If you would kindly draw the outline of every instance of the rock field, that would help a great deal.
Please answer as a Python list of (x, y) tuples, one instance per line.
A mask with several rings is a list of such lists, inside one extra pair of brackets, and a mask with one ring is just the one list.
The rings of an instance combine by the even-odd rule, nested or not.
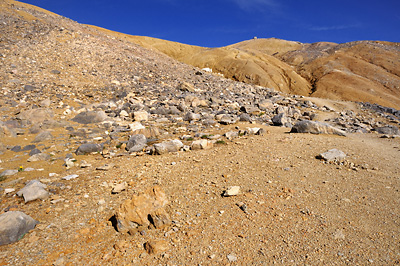
[(391, 265), (400, 263), (400, 139), (399, 135), (400, 111), (373, 104), (328, 100), (280, 93), (270, 88), (235, 82), (179, 62), (171, 58), (38, 8), (11, 0), (0, 0), (0, 265), (354, 265)]

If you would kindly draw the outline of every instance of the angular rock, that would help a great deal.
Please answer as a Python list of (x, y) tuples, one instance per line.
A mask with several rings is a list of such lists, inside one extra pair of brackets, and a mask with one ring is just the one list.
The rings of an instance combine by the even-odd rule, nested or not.
[(29, 150), (30, 151), (36, 148), (36, 146), (34, 145), (27, 145), (21, 150), (24, 151), (28, 151)]
[(190, 92), (195, 92), (195, 90), (194, 86), (186, 82), (181, 82), (183, 83), (180, 83), (177, 87), (178, 90)]
[(224, 135), (226, 138), (230, 140), (234, 138), (239, 136), (239, 135), (238, 131), (228, 131), (230, 132), (226, 132)]
[(82, 124), (88, 124), (104, 122), (104, 121), (109, 120), (109, 118), (104, 111), (89, 111), (85, 112), (82, 112), (76, 115), (72, 120), (73, 121)]
[(95, 152), (101, 153), (103, 149), (103, 147), (101, 144), (89, 143), (85, 143), (78, 147), (76, 151), (75, 152), (76, 155), (83, 155), (93, 153), (97, 153)]
[(137, 112), (133, 112), (133, 118), (134, 120), (139, 122), (142, 121), (147, 121), (149, 117), (149, 116), (148, 112), (144, 111), (135, 111)]
[(169, 140), (171, 141), (166, 141), (161, 143), (155, 144), (153, 145), (155, 154), (161, 155), (164, 154), (171, 152), (176, 152), (180, 150), (184, 145), (183, 144), (180, 140)]
[(242, 113), (239, 117), (239, 120), (242, 121), (247, 122), (251, 122), (252, 120), (250, 115), (246, 113)]
[(39, 133), (32, 142), (34, 143), (43, 142), (41, 141), (51, 140), (53, 138), (52, 134), (48, 131), (44, 131), (40, 133)]
[(129, 123), (129, 127), (134, 133), (134, 131), (139, 130), (145, 129), (145, 128), (140, 122), (136, 121), (137, 122), (134, 122), (130, 124)]
[(108, 164), (105, 164), (101, 166), (97, 167), (96, 166), (96, 170), (105, 171), (107, 171), (111, 169), (116, 165), (112, 163)]
[(21, 239), (24, 235), (34, 228), (39, 222), (22, 212), (18, 211), (10, 211), (0, 215), (0, 245), (5, 245), (16, 242)]
[(14, 146), (12, 149), (11, 147), (11, 151), (16, 152), (20, 152), (22, 150), (21, 146), (18, 145)]
[(260, 111), (256, 106), (248, 105), (244, 106), (243, 105), (240, 109), (240, 111), (241, 111), (248, 114), (258, 114)]
[(144, 244), (144, 247), (148, 254), (156, 254), (168, 251), (169, 249), (169, 244), (167, 241), (163, 240), (156, 241), (152, 240), (154, 241), (149, 241)]
[(80, 176), (76, 174), (73, 174), (71, 175), (66, 176), (60, 179), (65, 180), (67, 180), (68, 181), (76, 178)]
[(229, 187), (225, 192), (224, 190), (223, 196), (225, 197), (234, 196), (238, 195), (240, 190), (240, 186), (231, 186), (233, 187)]
[(21, 197), (22, 196), (24, 197), (25, 203), (39, 199), (45, 199), (49, 196), (49, 192), (46, 190), (47, 186), (39, 181), (37, 180), (33, 180), (29, 182), (28, 182), (26, 186), (19, 191), (18, 190), (17, 195)]
[(4, 171), (0, 173), (0, 177), (9, 176), (13, 175), (18, 173), (18, 170), (4, 170)]
[(379, 127), (375, 129), (375, 131), (381, 134), (392, 135), (399, 135), (399, 128), (398, 128), (394, 126), (386, 126), (382, 127)]
[(17, 119), (21, 120), (26, 121), (31, 124), (37, 124), (46, 120), (50, 120), (54, 115), (54, 113), (50, 110), (48, 109), (38, 108), (36, 109), (32, 109), (24, 111), (17, 115)]
[(276, 126), (283, 126), (289, 122), (289, 118), (287, 117), (285, 113), (280, 113), (276, 115), (272, 118), (272, 121), (275, 127)]
[(346, 158), (346, 154), (344, 152), (337, 149), (332, 149), (328, 151), (318, 155), (317, 158), (318, 159), (322, 159), (329, 162), (333, 161), (340, 162), (342, 161)]
[(35, 148), (33, 149), (29, 152), (29, 156), (30, 156), (41, 153), (41, 151), (39, 149)]
[(292, 127), (290, 133), (301, 133), (322, 134), (335, 134), (341, 136), (346, 136), (345, 132), (341, 130), (331, 126), (330, 125), (325, 123), (306, 120), (298, 122)]
[(49, 160), (51, 158), (49, 154), (43, 153), (39, 153), (35, 154), (31, 156), (27, 159), (28, 162), (45, 161)]
[(205, 139), (200, 139), (202, 140), (197, 140), (192, 142), (191, 147), (192, 150), (207, 149), (209, 149), (213, 147), (213, 142), (210, 141)]
[(168, 215), (163, 208), (168, 204), (168, 201), (165, 193), (160, 186), (154, 186), (144, 192), (134, 196), (121, 204), (115, 216), (117, 223), (117, 230), (124, 233), (128, 232), (132, 233), (149, 226), (152, 224), (155, 226), (154, 221), (155, 217), (163, 217), (162, 222), (157, 221), (157, 228), (161, 228), (166, 225), (171, 223)]
[(112, 190), (113, 195), (114, 194), (117, 194), (125, 190), (126, 190), (127, 186), (127, 184), (128, 183), (124, 182), (116, 185), (115, 186)]
[(201, 119), (201, 115), (199, 114), (191, 113), (193, 112), (189, 112), (185, 115), (184, 120), (187, 121), (197, 121)]
[(137, 152), (141, 151), (145, 148), (147, 143), (147, 139), (145, 135), (141, 134), (138, 134), (131, 136), (126, 146), (126, 150), (130, 152)]
[(156, 127), (152, 126), (141, 129), (137, 130), (136, 130), (132, 133), (135, 134), (141, 134), (145, 136), (146, 138), (151, 139), (157, 138), (160, 134), (161, 134), (159, 129)]
[(227, 114), (220, 116), (216, 116), (216, 118), (220, 124), (227, 125), (229, 125), (237, 123), (239, 119), (237, 119), (239, 118), (233, 115), (225, 115)]

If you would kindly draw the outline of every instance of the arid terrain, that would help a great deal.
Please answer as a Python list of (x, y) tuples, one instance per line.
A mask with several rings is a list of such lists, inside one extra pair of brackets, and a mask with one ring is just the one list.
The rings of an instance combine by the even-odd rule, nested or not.
[[(398, 44), (368, 41), (346, 44), (305, 44), (273, 39), (257, 39), (222, 48), (212, 49), (174, 44), (167, 46), (155, 39), (129, 36), (81, 24), (39, 8), (11, 0), (0, 0), (0, 265), (336, 265), (395, 265), (400, 263), (400, 161), (399, 60)], [(235, 51), (251, 65), (255, 56), (262, 61), (262, 70), (272, 74), (262, 83), (265, 73), (251, 70), (250, 79), (260, 79), (258, 85), (244, 79), (245, 72), (235, 71), (236, 81), (218, 64), (213, 65), (214, 55), (222, 56), (218, 49), (225, 51), (228, 58)], [(4, 228), (9, 214), (28, 214), (34, 226), (26, 230)], [(188, 48), (193, 55), (208, 54), (187, 61)], [(8, 232), (19, 231), (11, 244)], [(203, 67), (213, 68), (214, 73), (204, 72)]]
[(308, 44), (271, 38), (267, 39), (254, 39), (224, 47), (216, 48), (205, 48), (187, 45), (148, 37), (125, 35), (108, 31), (108, 33), (133, 42), (162, 52), (182, 62), (201, 68), (210, 68), (215, 72), (237, 81), (273, 88), (278, 91), (306, 96), (320, 97), (338, 100), (369, 102), (400, 109), (400, 62), (399, 58), (400, 44), (396, 43), (376, 41), (362, 41), (340, 44), (323, 42)]

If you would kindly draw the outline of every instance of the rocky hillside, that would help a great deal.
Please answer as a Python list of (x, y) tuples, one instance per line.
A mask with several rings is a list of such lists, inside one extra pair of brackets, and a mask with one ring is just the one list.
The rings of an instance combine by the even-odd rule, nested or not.
[(322, 43), (305, 44), (277, 39), (255, 39), (219, 48), (201, 48), (147, 37), (129, 36), (128, 39), (145, 47), (156, 49), (182, 62), (202, 68), (208, 67), (228, 78), (247, 83), (259, 85), (288, 93), (342, 100), (369, 102), (400, 109), (400, 78), (398, 70), (400, 69), (400, 44), (396, 43), (373, 41), (363, 41), (341, 44), (321, 42)]
[[(80, 24), (42, 9), (11, 0), (0, 1), (0, 265), (229, 265), (368, 264), (391, 265), (399, 263), (400, 237), (399, 215), (400, 166), (400, 110), (379, 105), (326, 99), (284, 93), (274, 89), (224, 78), (178, 61), (158, 51), (147, 49), (133, 42), (134, 37)], [(258, 40), (279, 46), (278, 54), (265, 46), (254, 47), (252, 41), (236, 47), (221, 48), (229, 58), (231, 51), (236, 51), (238, 58), (247, 58), (252, 53), (241, 50), (261, 49), (264, 67), (277, 66), (274, 82), (282, 82), (289, 77), (296, 89), (306, 89), (298, 84), (310, 82), (296, 73), (284, 74), (290, 67), (278, 59), (287, 60), (300, 69), (305, 57), (291, 52), (293, 48), (309, 55), (306, 45), (278, 40)], [(204, 53), (204, 48), (167, 43), (177, 56), (190, 52)], [(155, 45), (160, 45), (156, 39), (142, 39)], [(337, 45), (325, 44), (328, 50)]]

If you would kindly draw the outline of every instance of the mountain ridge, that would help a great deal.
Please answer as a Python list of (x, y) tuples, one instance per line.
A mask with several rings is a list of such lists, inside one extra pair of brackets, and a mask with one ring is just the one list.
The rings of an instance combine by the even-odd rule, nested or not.
[[(338, 100), (358, 101), (375, 103), (391, 107), (400, 108), (400, 77), (398, 69), (400, 69), (400, 43), (394, 43), (382, 41), (358, 41), (340, 44), (325, 42), (306, 44), (273, 38), (248, 40), (223, 47), (210, 48), (195, 46), (149, 37), (127, 35), (127, 39), (144, 47), (157, 50), (182, 62), (201, 68), (210, 68), (228, 78), (243, 82), (272, 88), (278, 91), (306, 96), (312, 96)], [(321, 68), (331, 68), (331, 73), (321, 73)], [(356, 52), (357, 48), (361, 48), (362, 55)], [(373, 57), (368, 57), (368, 53), (372, 53)], [(343, 58), (334, 55), (341, 54)]]

